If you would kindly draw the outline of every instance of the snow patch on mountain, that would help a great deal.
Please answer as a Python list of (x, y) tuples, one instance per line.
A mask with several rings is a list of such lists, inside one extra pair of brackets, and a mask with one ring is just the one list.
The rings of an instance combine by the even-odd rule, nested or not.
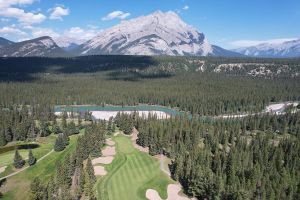
[(296, 39), (298, 40), (287, 41), (280, 43), (263, 43), (255, 46), (239, 48), (240, 49), (234, 49), (233, 51), (240, 53), (247, 56), (262, 57), (299, 57), (300, 55), (300, 39)]

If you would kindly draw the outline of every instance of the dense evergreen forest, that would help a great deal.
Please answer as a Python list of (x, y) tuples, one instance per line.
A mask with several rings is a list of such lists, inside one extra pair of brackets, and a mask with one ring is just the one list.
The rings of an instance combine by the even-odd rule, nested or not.
[[(203, 115), (216, 115), (222, 113), (233, 113), (251, 111), (260, 111), (270, 102), (300, 99), (300, 78), (296, 75), (300, 71), (299, 59), (259, 59), (233, 58), (157, 57), (135, 56), (89, 56), (73, 58), (0, 58), (0, 105), (3, 109), (15, 105), (27, 105), (36, 106), (36, 104), (50, 106), (61, 104), (107, 104), (132, 105), (140, 103), (155, 104), (174, 107), (178, 107), (182, 110)], [(288, 70), (281, 76), (253, 77), (235, 69), (229, 72), (215, 73), (213, 69), (216, 65), (227, 63), (242, 63), (240, 62), (256, 66), (252, 63), (271, 63), (271, 70), (279, 72), (281, 66), (288, 66)], [(197, 70), (203, 66), (207, 71)]]
[(300, 114), (287, 114), (279, 116), (273, 115), (253, 116), (238, 120), (218, 120), (211, 123), (207, 123), (196, 119), (191, 120), (185, 117), (178, 118), (174, 118), (167, 120), (159, 120), (154, 117), (146, 119), (141, 118), (136, 115), (121, 114), (117, 115), (115, 122), (126, 134), (126, 130), (135, 127), (139, 130), (137, 143), (144, 147), (149, 147), (149, 152), (151, 155), (164, 154), (173, 160), (169, 168), (174, 179), (180, 181), (187, 195), (203, 199), (299, 199), (300, 195), (300, 158), (299, 154), (300, 150)]
[[(300, 100), (300, 77), (294, 77), (267, 77), (254, 77), (231, 73), (213, 73), (213, 66), (223, 63), (273, 63), (272, 68), (276, 69), (286, 65), (291, 67), (290, 73), (300, 70), (299, 59), (269, 59), (190, 57), (158, 57), (136, 56), (89, 56), (73, 58), (0, 58), (0, 145), (4, 145), (13, 140), (22, 140), (36, 136), (44, 136), (48, 134), (46, 121), (54, 119), (53, 110), (53, 105), (94, 104), (134, 105), (140, 103), (155, 104), (173, 107), (196, 114), (205, 115), (217, 115), (225, 113), (258, 112), (271, 102), (295, 100)], [(203, 61), (208, 71), (196, 71)], [(39, 120), (39, 124), (33, 122)]]
[[(89, 126), (80, 125), (82, 118), (79, 114), (78, 125), (73, 122), (67, 123), (67, 116), (63, 115), (59, 126), (53, 111), (54, 105), (94, 104), (135, 105), (140, 103), (155, 104), (172, 107), (195, 114), (206, 115), (216, 115), (227, 113), (260, 112), (271, 102), (286, 101), (300, 101), (299, 59), (281, 59), (173, 57), (116, 56), (89, 56), (73, 58), (0, 58), (0, 147), (12, 141), (30, 141), (38, 137), (47, 137), (50, 133), (58, 134), (54, 147), (55, 151), (63, 151), (68, 144), (68, 135), (76, 134), (85, 127), (85, 134), (79, 137), (75, 150), (57, 164), (55, 174), (47, 185), (37, 178), (31, 184), (32, 199), (80, 199), (82, 196), (92, 200), (95, 196), (92, 189), (96, 179), (89, 158), (100, 155), (106, 134), (113, 132), (115, 123), (126, 134), (130, 134), (134, 126), (139, 131), (137, 144), (149, 148), (151, 155), (164, 154), (173, 160), (170, 169), (173, 178), (182, 184), (186, 194), (202, 199), (300, 199), (300, 135), (300, 113), (287, 113), (283, 115), (256, 115), (240, 119), (217, 120), (208, 122), (194, 118), (182, 117), (160, 120), (149, 116), (146, 120), (135, 115), (118, 114), (114, 121), (93, 123)], [(252, 76), (249, 70), (257, 70), (257, 63), (260, 69), (268, 68), (267, 75)], [(220, 65), (233, 63), (236, 67), (218, 71)], [(238, 63), (248, 63), (243, 67)]]
[(106, 123), (101, 122), (99, 123), (94, 123), (91, 125), (81, 128), (85, 128), (85, 134), (79, 137), (74, 151), (66, 155), (63, 160), (56, 163), (56, 167), (55, 174), (51, 177), (49, 183), (43, 183), (39, 176), (33, 180), (31, 184), (31, 195), (30, 199), (40, 200), (41, 199), (47, 200), (48, 199), (62, 199), (66, 200), (71, 199), (96, 199), (93, 187), (96, 182), (96, 177), (94, 174), (94, 169), (91, 160), (91, 156), (101, 156), (101, 149), (105, 142), (105, 136), (107, 133), (107, 128)]

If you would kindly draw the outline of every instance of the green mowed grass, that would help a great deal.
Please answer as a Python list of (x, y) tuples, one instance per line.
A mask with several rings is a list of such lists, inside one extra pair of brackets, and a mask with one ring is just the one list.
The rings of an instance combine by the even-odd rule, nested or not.
[[(38, 144), (39, 146), (38, 148), (32, 149), (32, 151), (35, 157), (38, 159), (53, 149), (53, 147), (55, 140), (56, 137), (54, 135), (50, 135), (50, 136), (43, 138), (39, 138), (37, 142), (27, 143), (29, 142), (20, 142), (17, 144)], [(15, 155), (15, 150), (13, 150), (0, 154), (0, 167), (5, 166), (7, 166), (13, 163), (14, 153)], [(19, 152), (23, 158), (23, 159), (27, 159), (28, 157), (28, 152), (30, 152), (26, 149), (20, 149)]]
[(62, 160), (66, 155), (74, 150), (76, 145), (77, 139), (79, 135), (70, 136), (70, 143), (63, 152), (54, 152), (41, 161), (35, 165), (16, 175), (7, 179), (7, 181), (1, 189), (4, 194), (3, 199), (19, 199), (21, 200), (30, 198), (30, 184), (34, 177), (39, 177), (45, 184), (49, 179), (55, 172), (55, 166), (57, 161)]
[(108, 174), (99, 180), (96, 186), (98, 200), (99, 199), (120, 200), (118, 199), (127, 200), (146, 199), (145, 194), (147, 189), (152, 188), (158, 191), (162, 198), (167, 198), (167, 185), (173, 182), (160, 170), (159, 163), (156, 159), (145, 153), (141, 152), (137, 150), (133, 147), (132, 142), (130, 138), (122, 135), (120, 135), (114, 138), (117, 148), (117, 154), (112, 164), (109, 165), (105, 168), (108, 170)]

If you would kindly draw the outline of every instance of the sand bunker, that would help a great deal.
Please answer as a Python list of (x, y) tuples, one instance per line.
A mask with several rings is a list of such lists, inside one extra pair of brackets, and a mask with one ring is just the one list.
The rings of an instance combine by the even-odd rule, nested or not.
[[(168, 197), (167, 200), (190, 200), (190, 198), (179, 195), (180, 190), (181, 192), (181, 188), (180, 184), (169, 184), (167, 188)], [(146, 198), (150, 200), (162, 200), (162, 199), (156, 190), (151, 189), (147, 189), (146, 194)]]
[(2, 166), (4, 167), (0, 167), (0, 173), (4, 172), (7, 166)]
[(97, 175), (103, 176), (107, 174), (107, 172), (103, 166), (94, 166), (94, 171), (96, 176)]
[(149, 153), (149, 148), (148, 147), (144, 147), (140, 146), (135, 143), (132, 145), (137, 149), (142, 152)]
[(110, 146), (114, 146), (115, 144), (115, 143), (111, 138), (107, 138), (109, 139), (106, 139), (106, 144)]
[(114, 156), (116, 154), (115, 147), (107, 146), (106, 148), (102, 150), (102, 155), (105, 156)]
[(112, 163), (112, 162), (114, 158), (113, 156), (108, 156), (106, 157), (99, 157), (92, 160), (92, 164), (94, 165), (99, 164), (108, 164)]
[(160, 196), (157, 191), (152, 189), (148, 189), (146, 192), (146, 198), (150, 200), (162, 200)]
[(178, 184), (169, 184), (168, 187), (168, 196), (167, 200), (190, 200), (189, 198), (182, 196), (179, 195), (179, 193), (181, 190), (181, 186)]

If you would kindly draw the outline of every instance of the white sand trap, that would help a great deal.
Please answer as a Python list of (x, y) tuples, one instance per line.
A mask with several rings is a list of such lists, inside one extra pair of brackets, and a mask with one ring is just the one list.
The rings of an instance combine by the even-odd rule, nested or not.
[[(181, 190), (181, 185), (179, 184), (169, 184), (167, 188), (168, 197), (167, 200), (191, 200), (190, 198), (179, 195), (179, 193)], [(151, 189), (147, 189), (146, 194), (146, 198), (150, 200), (162, 200), (162, 199), (156, 190)]]
[(0, 167), (0, 173), (4, 172), (7, 166), (2, 166), (4, 167)]
[(108, 164), (112, 163), (112, 162), (114, 158), (113, 156), (108, 156), (106, 157), (99, 157), (92, 160), (92, 163), (93, 165), (98, 164)]
[(138, 138), (137, 134), (138, 136), (138, 130), (134, 127), (132, 131), (131, 138), (131, 140), (135, 142)]
[(107, 174), (107, 172), (103, 166), (94, 166), (94, 171), (95, 175), (98, 175), (103, 176)]
[(106, 139), (106, 144), (110, 146), (114, 146), (115, 144), (115, 143), (111, 138), (107, 138), (109, 139)]
[(167, 192), (168, 190), (168, 196), (167, 200), (189, 200), (191, 199), (180, 195), (179, 196), (179, 192), (181, 191), (181, 185), (177, 184), (169, 184), (168, 187)]
[(114, 156), (116, 154), (115, 147), (107, 146), (106, 148), (102, 150), (102, 155), (105, 156)]
[(160, 196), (156, 190), (151, 189), (147, 189), (146, 194), (146, 198), (150, 200), (162, 200)]
[(138, 145), (138, 144), (135, 143), (133, 144), (135, 148), (142, 152), (149, 153), (149, 147), (143, 147)]
[(120, 131), (119, 131), (115, 133), (114, 132), (114, 136), (116, 136), (120, 134)]

